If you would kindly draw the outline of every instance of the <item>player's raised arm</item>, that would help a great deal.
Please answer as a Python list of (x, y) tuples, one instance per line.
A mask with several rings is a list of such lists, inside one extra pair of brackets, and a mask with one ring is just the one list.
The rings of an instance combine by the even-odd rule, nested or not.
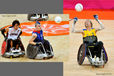
[(78, 21), (78, 18), (76, 17), (73, 19), (72, 30), (71, 29), (72, 33), (84, 33), (82, 32), (84, 31), (80, 30), (75, 29), (76, 22)]
[(104, 25), (102, 23), (98, 18), (98, 15), (94, 15), (95, 20), (100, 24), (100, 27), (98, 28), (94, 28), (97, 30), (95, 31), (99, 31), (103, 29), (104, 29)]

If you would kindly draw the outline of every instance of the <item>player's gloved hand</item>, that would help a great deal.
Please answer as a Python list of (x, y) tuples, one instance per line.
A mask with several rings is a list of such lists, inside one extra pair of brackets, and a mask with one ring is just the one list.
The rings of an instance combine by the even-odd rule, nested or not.
[(41, 43), (40, 42), (36, 42), (36, 46), (39, 46)]
[(78, 20), (78, 18), (76, 17), (74, 17), (74, 25)]
[(98, 19), (98, 15), (93, 15), (95, 19)]
[(74, 17), (74, 21), (78, 21), (78, 18), (76, 17)]

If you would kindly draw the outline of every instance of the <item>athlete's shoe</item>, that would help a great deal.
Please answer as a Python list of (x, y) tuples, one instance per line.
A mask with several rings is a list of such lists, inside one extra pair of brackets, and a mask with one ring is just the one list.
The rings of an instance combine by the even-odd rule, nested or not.
[(16, 52), (21, 52), (21, 50), (19, 49), (15, 49)]
[(14, 47), (10, 48), (10, 49), (11, 53), (14, 49)]
[(97, 57), (96, 60), (96, 62), (99, 62), (99, 57)]
[(95, 58), (92, 58), (92, 62), (94, 63), (95, 62)]

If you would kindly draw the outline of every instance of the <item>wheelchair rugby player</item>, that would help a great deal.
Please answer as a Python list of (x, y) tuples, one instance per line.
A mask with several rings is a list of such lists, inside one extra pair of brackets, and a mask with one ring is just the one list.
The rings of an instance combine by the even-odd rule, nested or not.
[(45, 40), (43, 34), (43, 30), (42, 30), (40, 22), (36, 21), (35, 26), (35, 28), (33, 32), (32, 33), (32, 37), (29, 42), (29, 44), (27, 48), (27, 57), (31, 59), (48, 59), (53, 57), (54, 56), (53, 49), (51, 45), (48, 40)]
[(1, 53), (3, 57), (18, 57), (26, 55), (25, 54), (25, 50), (20, 38), (20, 36), (22, 33), (22, 31), (20, 27), (19, 28), (20, 22), (18, 20), (14, 20), (12, 23), (12, 26), (4, 29), (1, 29), (1, 32), (5, 39), (3, 42), (1, 50)]
[(85, 28), (87, 29), (79, 30), (76, 29), (76, 31), (74, 28), (78, 19), (77, 17), (74, 18), (74, 22), (72, 26), (72, 32), (75, 33), (81, 33), (83, 36), (83, 44), (80, 46), (77, 57), (77, 60), (80, 66), (82, 64), (86, 56), (87, 56), (88, 59), (92, 65), (97, 66), (102, 66), (103, 65), (104, 66), (108, 60), (107, 54), (103, 45), (103, 42), (102, 41), (98, 41), (96, 33), (99, 31), (102, 31), (100, 30), (104, 29), (104, 25), (99, 21), (98, 16), (99, 15), (94, 15), (95, 20), (100, 24), (100, 27), (98, 28), (93, 28), (93, 24), (92, 24), (91, 20), (87, 19), (85, 22)]

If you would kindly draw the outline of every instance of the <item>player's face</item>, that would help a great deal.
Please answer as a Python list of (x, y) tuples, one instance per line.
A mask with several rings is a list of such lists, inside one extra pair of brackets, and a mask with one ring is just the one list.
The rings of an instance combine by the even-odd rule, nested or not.
[(19, 27), (19, 25), (17, 24), (16, 25), (15, 23), (14, 28), (16, 31)]
[(36, 30), (41, 30), (41, 25), (38, 24), (36, 27)]
[(85, 25), (86, 28), (91, 28), (91, 24), (89, 20), (86, 20)]

